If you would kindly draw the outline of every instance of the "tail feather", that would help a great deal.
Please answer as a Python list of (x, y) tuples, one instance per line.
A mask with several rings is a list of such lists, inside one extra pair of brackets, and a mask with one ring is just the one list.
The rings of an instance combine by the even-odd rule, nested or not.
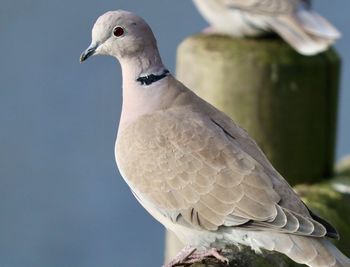
[(302, 26), (304, 30), (313, 35), (328, 39), (333, 39), (333, 40), (337, 39), (341, 37), (341, 33), (327, 20), (323, 17), (321, 16), (317, 13), (311, 10), (302, 9), (296, 13), (297, 18), (299, 22)]
[(284, 254), (296, 262), (301, 264), (305, 264), (311, 267), (350, 267), (350, 259), (344, 255), (329, 241), (325, 238), (317, 238), (294, 235), (262, 232), (256, 232), (251, 235), (251, 243), (253, 248), (257, 250), (261, 248), (272, 251), (276, 251)]
[[(327, 50), (329, 46), (333, 44), (337, 38), (335, 36), (339, 37), (335, 33), (331, 34), (332, 30), (321, 30), (322, 27), (311, 27), (312, 23), (310, 21), (304, 29), (304, 24), (302, 21), (298, 21), (298, 17), (292, 16), (280, 16), (272, 18), (269, 22), (270, 27), (275, 31), (287, 42), (296, 50), (300, 53), (304, 55), (314, 55)], [(332, 38), (329, 36), (333, 36)]]

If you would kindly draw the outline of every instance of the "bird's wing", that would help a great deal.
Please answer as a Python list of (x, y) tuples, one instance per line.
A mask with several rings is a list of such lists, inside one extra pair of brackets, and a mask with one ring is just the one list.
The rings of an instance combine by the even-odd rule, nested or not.
[(289, 14), (295, 11), (300, 4), (307, 1), (301, 0), (221, 0), (228, 8), (234, 8), (239, 9), (250, 12), (264, 15), (268, 15)]
[(162, 214), (179, 223), (183, 223), (206, 230), (215, 230), (222, 226), (228, 227), (232, 226), (249, 227), (256, 229), (267, 229), (304, 235), (324, 236), (326, 232), (325, 228), (310, 217), (304, 216), (284, 208), (279, 205), (281, 198), (279, 193), (275, 191), (269, 175), (265, 172), (264, 167), (242, 149), (242, 144), (237, 144), (236, 137), (226, 132), (209, 117), (200, 112), (193, 111), (188, 107), (178, 107), (143, 116), (138, 119), (119, 134), (117, 146), (118, 162), (124, 175), (135, 192), (154, 205)]

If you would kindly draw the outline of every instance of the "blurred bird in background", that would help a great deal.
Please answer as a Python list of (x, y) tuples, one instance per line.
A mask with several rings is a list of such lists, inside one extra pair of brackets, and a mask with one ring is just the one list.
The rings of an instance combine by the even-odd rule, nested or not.
[(211, 33), (218, 33), (227, 34), (236, 37), (252, 37), (265, 35), (274, 32), (281, 36), (288, 44), (301, 54), (306, 55), (314, 55), (324, 51), (338, 39), (341, 34), (331, 23), (314, 11), (312, 10), (310, 0), (193, 0), (199, 11), (211, 26), (204, 31)]

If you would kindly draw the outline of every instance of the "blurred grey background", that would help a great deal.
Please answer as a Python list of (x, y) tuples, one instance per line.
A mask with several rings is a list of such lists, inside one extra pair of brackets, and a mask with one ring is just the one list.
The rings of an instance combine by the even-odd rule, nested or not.
[[(121, 80), (120, 67), (114, 59), (105, 57), (96, 57), (81, 66), (78, 61), (80, 53), (89, 45), (91, 28), (96, 18), (103, 12), (121, 8), (136, 12), (142, 16), (151, 24), (158, 39), (162, 56), (169, 69), (174, 71), (176, 47), (187, 35), (198, 32), (206, 25), (194, 8), (190, 0), (93, 0), (58, 1), (36, 0), (29, 1), (11, 0), (2, 0), (0, 8), (0, 55), (0, 263), (0, 267), (75, 267), (160, 266), (163, 258), (163, 228), (140, 207), (119, 175), (114, 160), (114, 143), (119, 117), (121, 97)], [(336, 46), (343, 59), (343, 69), (337, 153), (337, 159), (350, 152), (350, 26), (349, 17), (350, 1), (341, 0), (315, 0), (315, 8), (332, 21), (343, 33), (343, 37)]]

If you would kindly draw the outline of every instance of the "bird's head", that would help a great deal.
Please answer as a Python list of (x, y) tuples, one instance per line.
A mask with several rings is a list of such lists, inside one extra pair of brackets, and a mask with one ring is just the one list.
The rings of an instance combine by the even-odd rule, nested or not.
[(119, 60), (125, 58), (136, 57), (148, 48), (156, 48), (156, 40), (148, 24), (140, 17), (130, 12), (121, 10), (111, 11), (107, 12), (98, 18), (92, 30), (92, 41), (89, 47), (81, 54), (80, 61), (84, 61), (93, 55), (109, 55), (115, 57)]

